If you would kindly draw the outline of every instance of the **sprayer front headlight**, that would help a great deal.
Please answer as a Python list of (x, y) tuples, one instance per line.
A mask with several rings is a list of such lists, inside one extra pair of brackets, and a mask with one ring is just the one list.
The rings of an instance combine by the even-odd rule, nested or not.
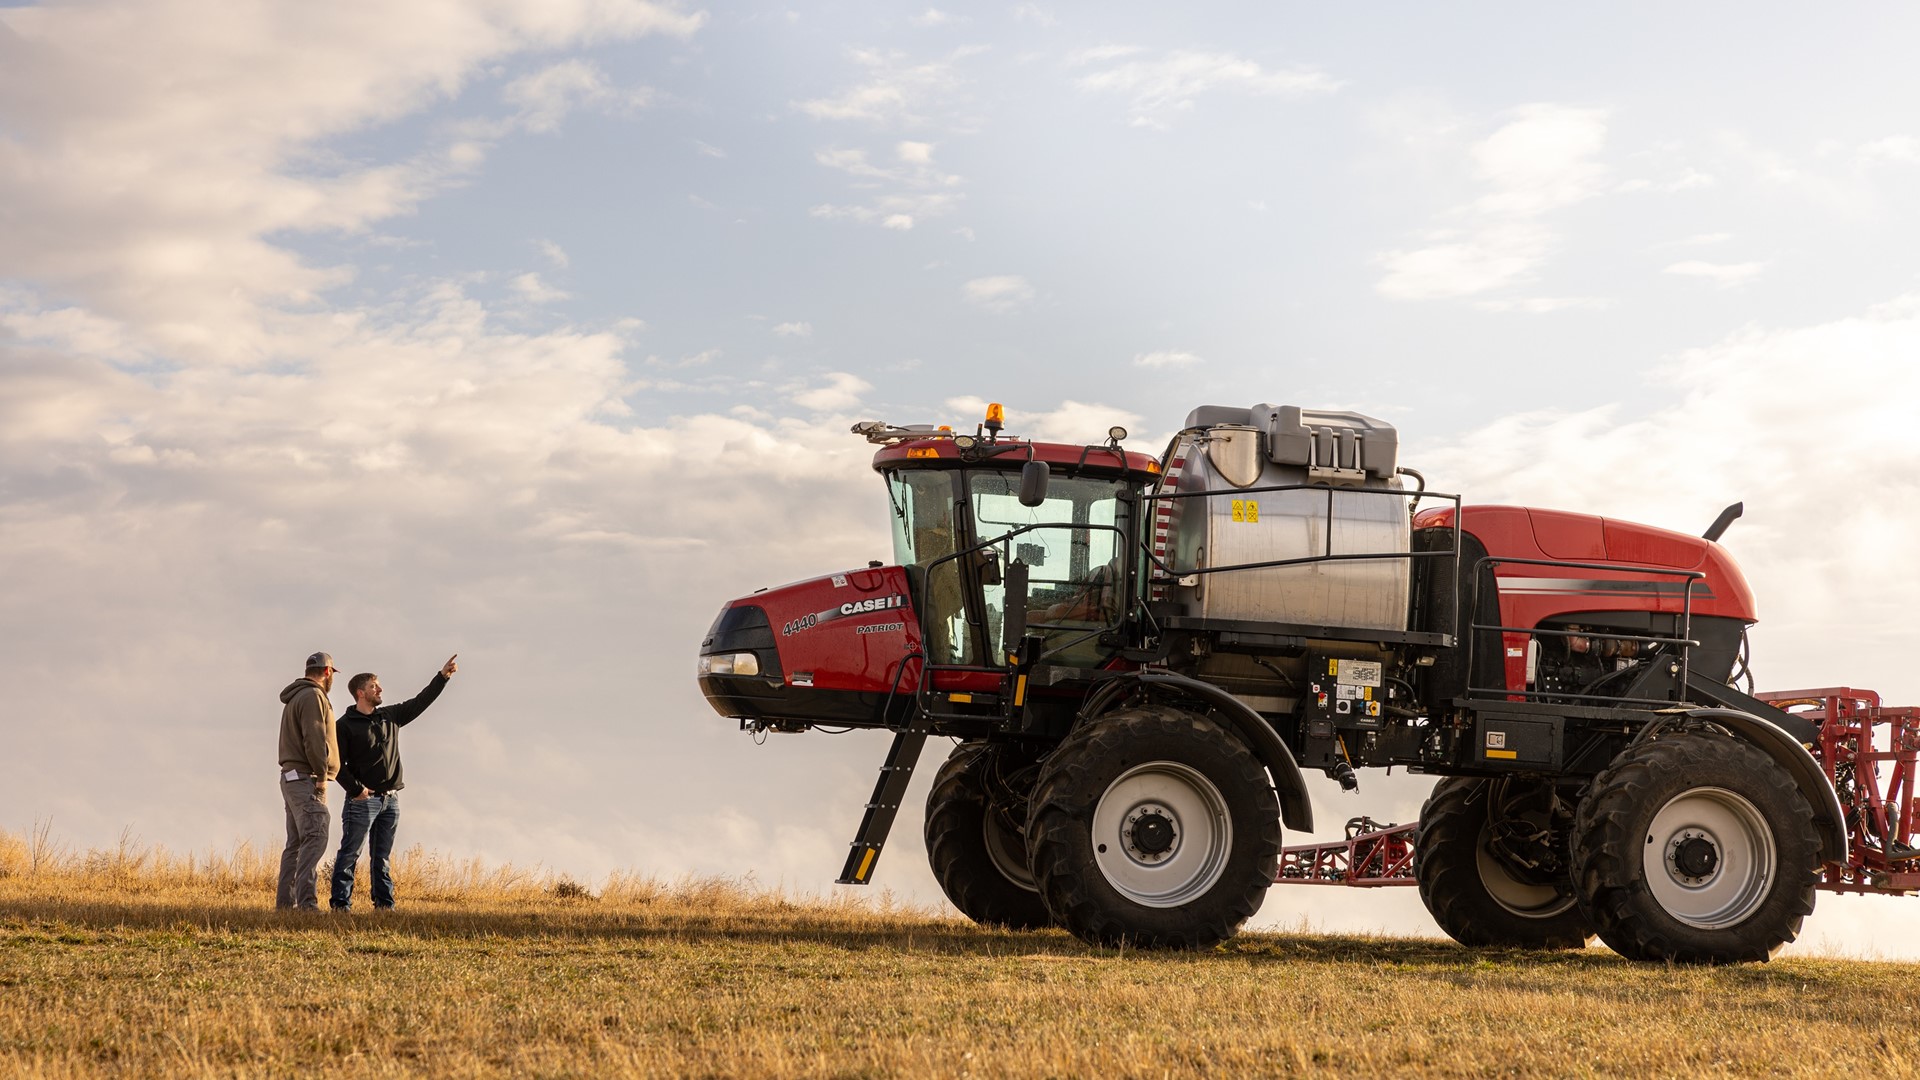
[(711, 675), (738, 675), (751, 676), (759, 674), (760, 669), (757, 655), (752, 652), (738, 652), (724, 654), (702, 655), (698, 663), (698, 674), (702, 676)]

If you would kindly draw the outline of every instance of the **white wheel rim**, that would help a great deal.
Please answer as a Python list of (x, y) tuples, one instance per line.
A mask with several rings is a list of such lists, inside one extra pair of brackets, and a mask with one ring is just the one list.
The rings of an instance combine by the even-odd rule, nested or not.
[(1711, 787), (1691, 789), (1668, 801), (1653, 817), (1643, 844), (1644, 871), (1650, 892), (1668, 914), (1687, 925), (1703, 929), (1720, 929), (1736, 925), (1753, 914), (1765, 900), (1776, 873), (1777, 857), (1772, 830), (1752, 802), (1732, 790)]
[[(1119, 776), (1103, 794), (1093, 814), (1092, 835), (1095, 862), (1108, 883), (1125, 898), (1144, 907), (1173, 909), (1204, 895), (1223, 875), (1232, 846), (1232, 828), (1226, 802), (1216, 786), (1200, 771), (1179, 762), (1157, 761), (1136, 766)], [(1141, 822), (1157, 815), (1171, 828), (1170, 844), (1160, 851), (1144, 850), (1138, 844)]]
[(1576, 899), (1551, 886), (1528, 883), (1517, 879), (1486, 848), (1483, 835), (1481, 844), (1476, 846), (1476, 862), (1483, 887), (1498, 906), (1512, 914), (1525, 918), (1548, 918), (1562, 913), (1574, 905)]

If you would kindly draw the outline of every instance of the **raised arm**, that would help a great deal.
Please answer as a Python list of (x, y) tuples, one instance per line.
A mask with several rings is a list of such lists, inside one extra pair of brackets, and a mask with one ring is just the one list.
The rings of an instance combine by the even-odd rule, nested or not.
[(452, 674), (457, 671), (457, 654), (453, 655), (435, 675), (424, 689), (413, 698), (385, 710), (388, 717), (398, 726), (403, 726), (415, 719), (433, 703), (444, 689)]

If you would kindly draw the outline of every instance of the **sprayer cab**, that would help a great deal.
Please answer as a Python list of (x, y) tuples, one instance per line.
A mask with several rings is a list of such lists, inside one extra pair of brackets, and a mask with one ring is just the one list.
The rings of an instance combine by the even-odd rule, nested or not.
[(893, 562), (797, 582), (732, 601), (722, 610), (702, 646), (698, 681), (714, 709), (755, 730), (800, 731), (814, 725), (899, 728), (928, 710), (947, 715), (942, 729), (961, 735), (991, 728), (1010, 702), (1012, 680), (1038, 664), (1058, 682), (1109, 663), (1128, 643), (1121, 628), (1135, 612), (1141, 574), (1138, 497), (1160, 474), (1156, 459), (1122, 449), (1125, 429), (1111, 428), (1105, 445), (1052, 444), (1004, 437), (1004, 414), (996, 404), (973, 435), (933, 426), (900, 427), (869, 421), (852, 429), (878, 447), (873, 463), (887, 490)]

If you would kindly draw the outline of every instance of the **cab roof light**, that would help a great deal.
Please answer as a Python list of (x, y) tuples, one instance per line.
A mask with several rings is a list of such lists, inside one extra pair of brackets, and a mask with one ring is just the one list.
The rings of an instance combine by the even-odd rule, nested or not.
[(1004, 426), (1004, 409), (1001, 403), (990, 403), (987, 408), (984, 424), (984, 429), (995, 438)]

